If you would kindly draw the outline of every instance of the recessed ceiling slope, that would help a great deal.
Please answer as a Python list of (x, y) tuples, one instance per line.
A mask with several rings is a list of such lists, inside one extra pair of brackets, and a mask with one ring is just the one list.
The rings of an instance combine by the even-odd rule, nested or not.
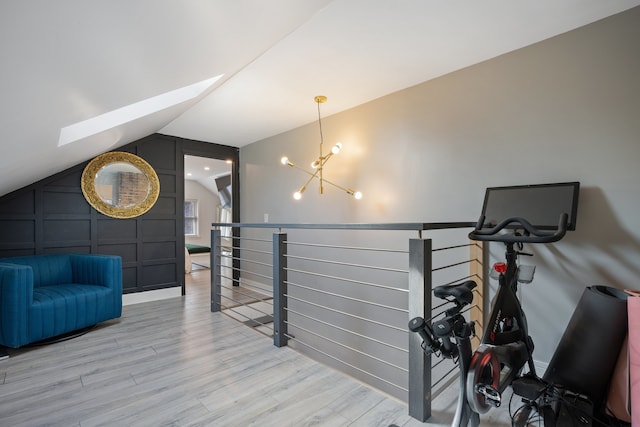
[(314, 121), (315, 109), (306, 107), (316, 94), (322, 93), (332, 100), (323, 113), (329, 115), (348, 109), (388, 94), (563, 33), (640, 4), (638, 0), (607, 2), (599, 0), (540, 0), (520, 1), (504, 0), (468, 1), (406, 0), (395, 2), (384, 0), (335, 0), (195, 106), (161, 131), (165, 133), (236, 146), (242, 146)]

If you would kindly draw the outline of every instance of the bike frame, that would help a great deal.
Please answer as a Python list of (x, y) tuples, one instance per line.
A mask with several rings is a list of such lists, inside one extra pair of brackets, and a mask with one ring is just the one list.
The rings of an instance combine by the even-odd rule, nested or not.
[[(506, 243), (506, 271), (499, 276), (499, 287), (493, 303), (491, 313), (488, 319), (487, 327), (480, 342), (481, 345), (492, 346), (498, 357), (501, 367), (509, 370), (500, 378), (498, 390), (501, 393), (519, 373), (525, 363), (528, 363), (529, 371), (535, 376), (535, 367), (533, 359), (533, 342), (529, 336), (526, 317), (517, 296), (518, 284), (518, 271), (517, 258), (519, 253), (515, 250), (512, 243)], [(506, 322), (514, 322), (510, 326)]]

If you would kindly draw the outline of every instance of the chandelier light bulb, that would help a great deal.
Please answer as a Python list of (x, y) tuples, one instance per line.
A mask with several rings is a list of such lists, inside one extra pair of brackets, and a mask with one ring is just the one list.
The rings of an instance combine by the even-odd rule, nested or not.
[(306, 184), (293, 194), (294, 199), (296, 200), (300, 200), (302, 196), (302, 195), (306, 189)]
[(358, 200), (362, 199), (363, 195), (360, 191), (356, 191), (354, 194), (354, 198), (357, 200)]
[(288, 157), (285, 156), (281, 158), (281, 163), (284, 165), (288, 165), (289, 161)]
[(317, 169), (318, 168), (320, 164), (319, 160), (316, 160), (311, 163), (311, 167), (314, 169)]
[(331, 150), (334, 155), (339, 153), (342, 147), (342, 143), (338, 142), (332, 147), (332, 150)]

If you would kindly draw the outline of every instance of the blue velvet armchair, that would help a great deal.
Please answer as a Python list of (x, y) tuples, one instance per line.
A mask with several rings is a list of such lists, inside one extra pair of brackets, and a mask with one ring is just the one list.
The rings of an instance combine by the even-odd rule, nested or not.
[(54, 254), (7, 258), (0, 258), (0, 345), (15, 348), (84, 328), (106, 320), (120, 317), (122, 310), (122, 262), (120, 257), (105, 255), (63, 254)]

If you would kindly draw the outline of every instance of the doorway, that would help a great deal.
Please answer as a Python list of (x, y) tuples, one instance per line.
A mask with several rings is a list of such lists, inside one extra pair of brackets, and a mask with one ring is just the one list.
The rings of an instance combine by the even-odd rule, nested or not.
[(190, 293), (190, 288), (209, 286), (210, 280), (211, 223), (232, 222), (233, 215), (232, 206), (232, 163), (224, 160), (193, 155), (184, 155), (184, 194), (185, 266), (185, 286), (183, 294)]

